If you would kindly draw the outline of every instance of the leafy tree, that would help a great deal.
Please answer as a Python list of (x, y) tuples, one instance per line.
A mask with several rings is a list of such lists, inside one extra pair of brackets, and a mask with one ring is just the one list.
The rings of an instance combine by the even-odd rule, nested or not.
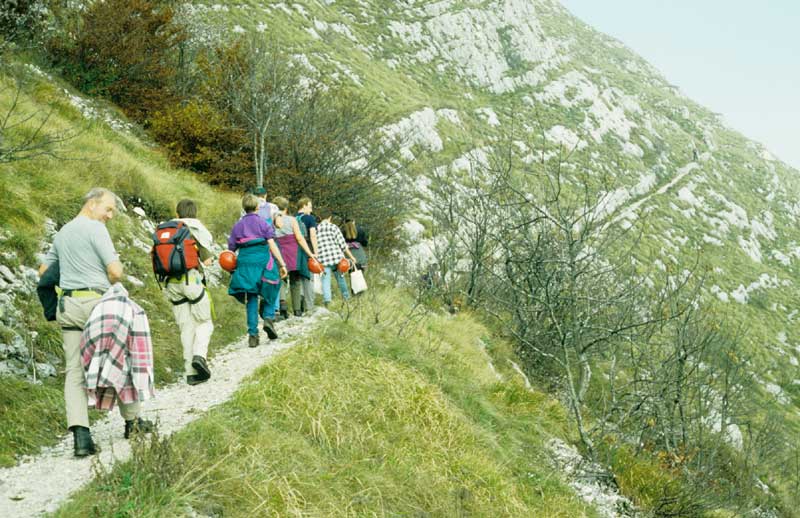
[(80, 18), (74, 37), (51, 44), (56, 62), (63, 66), (69, 79), (84, 92), (109, 98), (138, 120), (145, 120), (148, 115), (174, 100), (173, 85), (177, 70), (179, 47), (188, 37), (184, 27), (175, 21), (171, 2), (164, 0), (106, 0), (91, 3)]

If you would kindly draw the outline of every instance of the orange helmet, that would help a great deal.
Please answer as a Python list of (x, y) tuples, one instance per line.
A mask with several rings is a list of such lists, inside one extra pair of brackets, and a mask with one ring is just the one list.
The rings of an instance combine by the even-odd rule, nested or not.
[(237, 264), (237, 256), (233, 252), (229, 250), (225, 250), (220, 254), (219, 259), (220, 266), (225, 270), (232, 273), (235, 269)]
[(324, 267), (317, 259), (313, 257), (308, 257), (308, 268), (311, 273), (319, 274), (324, 271)]
[(348, 272), (350, 268), (350, 263), (348, 259), (346, 258), (342, 258), (337, 265), (337, 268), (339, 272), (343, 274)]

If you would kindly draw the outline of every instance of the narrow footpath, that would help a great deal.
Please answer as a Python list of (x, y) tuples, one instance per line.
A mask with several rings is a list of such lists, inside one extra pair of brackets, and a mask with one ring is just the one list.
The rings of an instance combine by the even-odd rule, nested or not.
[[(40, 454), (24, 458), (17, 466), (0, 470), (0, 518), (32, 517), (56, 511), (69, 496), (93, 478), (92, 464), (98, 462), (107, 467), (129, 459), (131, 451), (129, 442), (123, 438), (124, 422), (115, 408), (108, 416), (92, 425), (92, 436), (101, 449), (100, 454), (80, 459), (74, 458), (72, 452), (72, 434), (66, 435), (58, 445), (43, 450)], [(208, 382), (191, 387), (183, 381), (157, 389), (155, 398), (144, 403), (142, 417), (158, 422), (160, 435), (168, 435), (182, 428), (212, 407), (228, 400), (236, 390), (243, 379), (277, 354), (294, 345), (330, 313), (326, 309), (318, 308), (311, 317), (293, 318), (276, 325), (280, 339), (271, 341), (261, 332), (261, 346), (249, 349), (246, 336), (227, 346), (208, 362), (213, 376)]]

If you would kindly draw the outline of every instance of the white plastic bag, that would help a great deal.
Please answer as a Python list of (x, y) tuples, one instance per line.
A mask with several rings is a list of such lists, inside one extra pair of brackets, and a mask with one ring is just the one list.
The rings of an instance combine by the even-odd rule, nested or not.
[(315, 294), (322, 295), (323, 293), (322, 287), (321, 276), (320, 274), (313, 274), (313, 280), (314, 290)]
[(367, 286), (362, 270), (355, 270), (350, 273), (351, 290), (352, 289), (353, 294), (357, 294), (366, 290), (367, 290)]

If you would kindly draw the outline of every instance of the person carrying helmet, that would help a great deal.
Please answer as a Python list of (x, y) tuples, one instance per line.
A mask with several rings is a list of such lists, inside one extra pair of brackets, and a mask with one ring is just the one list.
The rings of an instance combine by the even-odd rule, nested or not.
[(321, 219), (317, 229), (318, 254), (317, 258), (324, 267), (322, 277), (323, 303), (327, 306), (332, 300), (330, 276), (335, 275), (343, 299), (348, 300), (350, 296), (349, 289), (342, 273), (337, 269), (337, 265), (346, 255), (355, 266), (357, 260), (348, 247), (340, 228), (331, 222), (332, 212), (327, 209), (323, 209), (318, 212)]
[(195, 240), (200, 262), (197, 268), (192, 268), (180, 277), (170, 277), (165, 280), (164, 295), (171, 302), (174, 316), (179, 328), (185, 367), (186, 380), (189, 385), (196, 385), (206, 381), (212, 376), (207, 363), (208, 348), (214, 328), (212, 317), (212, 305), (202, 270), (204, 266), (209, 266), (213, 259), (212, 249), (213, 243), (212, 235), (197, 217), (197, 207), (194, 201), (189, 199), (181, 199), (176, 206), (177, 221), (182, 222), (189, 228), (191, 236)]
[(310, 279), (310, 274), (307, 262), (307, 257), (314, 257), (305, 238), (305, 226), (288, 213), (289, 209), (289, 201), (284, 197), (278, 197), (273, 199), (279, 210), (274, 216), (275, 222), (280, 224), (276, 229), (276, 241), (281, 251), (282, 256), (286, 262), (289, 274), (288, 278), (282, 283), (279, 309), (284, 318), (288, 316), (287, 297), (291, 291), (291, 299), (294, 316), (298, 317), (302, 315), (302, 294), (303, 279)]
[[(307, 197), (302, 197), (297, 201), (298, 211), (295, 217), (300, 224), (305, 228), (305, 238), (310, 247), (311, 252), (316, 255), (318, 253), (317, 234), (317, 221), (313, 214), (313, 204), (311, 199)], [(303, 304), (305, 312), (310, 313), (314, 310), (315, 294), (312, 275), (302, 278), (303, 294)], [(299, 255), (298, 261), (302, 262), (308, 258), (303, 258), (304, 253)]]
[[(259, 298), (264, 298), (264, 312), (273, 308), (280, 291), (280, 280), (287, 276), (286, 265), (274, 240), (275, 232), (273, 227), (257, 213), (259, 201), (254, 194), (245, 194), (242, 199), (242, 207), (245, 214), (233, 227), (228, 240), (228, 250), (238, 251), (236, 266), (231, 277), (228, 293), (245, 305), (249, 338), (248, 345), (253, 348), (259, 345), (258, 327), (259, 321)], [(272, 319), (262, 314), (264, 318), (263, 329), (271, 340), (278, 338)]]

